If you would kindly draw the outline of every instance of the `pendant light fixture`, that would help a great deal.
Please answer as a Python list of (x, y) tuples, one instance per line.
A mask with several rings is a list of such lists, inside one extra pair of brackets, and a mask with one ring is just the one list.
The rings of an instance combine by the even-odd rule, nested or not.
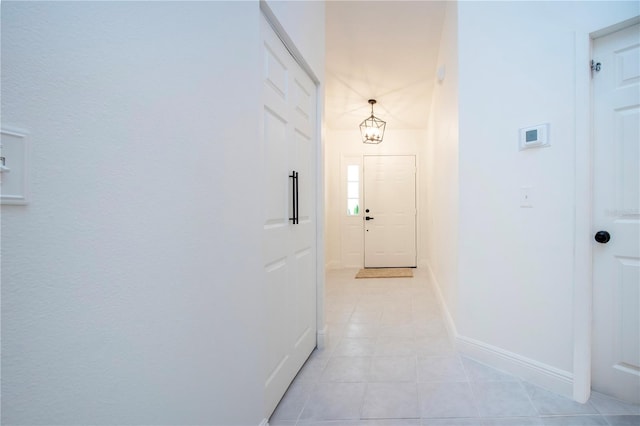
[(371, 105), (371, 116), (365, 119), (360, 125), (360, 129), (362, 137), (362, 142), (368, 144), (379, 144), (383, 139), (386, 123), (386, 122), (379, 119), (374, 116), (373, 110), (373, 106), (376, 102), (376, 99), (371, 99), (367, 102)]

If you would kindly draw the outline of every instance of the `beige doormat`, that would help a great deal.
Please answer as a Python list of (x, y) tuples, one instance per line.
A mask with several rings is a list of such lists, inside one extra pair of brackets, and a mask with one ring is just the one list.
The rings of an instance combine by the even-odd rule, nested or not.
[(406, 277), (410, 278), (413, 277), (413, 268), (369, 268), (367, 269), (362, 269), (357, 273), (355, 278), (402, 278)]

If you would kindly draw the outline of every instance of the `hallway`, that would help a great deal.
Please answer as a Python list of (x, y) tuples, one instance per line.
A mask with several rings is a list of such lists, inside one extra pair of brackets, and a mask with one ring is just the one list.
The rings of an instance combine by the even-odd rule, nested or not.
[(576, 426), (588, 425), (619, 426), (640, 424), (640, 407), (623, 403), (595, 393), (587, 404), (580, 404), (463, 357), (456, 352), (447, 334), (435, 294), (424, 269), (414, 269), (414, 278), (380, 279), (354, 279), (356, 269), (326, 271), (326, 315), (329, 332), (328, 344), (324, 350), (314, 352), (295, 379), (271, 418), (269, 426), (317, 425), (352, 426), (364, 425), (379, 426), (457, 425), (490, 426), (496, 425), (523, 426), (533, 425)]

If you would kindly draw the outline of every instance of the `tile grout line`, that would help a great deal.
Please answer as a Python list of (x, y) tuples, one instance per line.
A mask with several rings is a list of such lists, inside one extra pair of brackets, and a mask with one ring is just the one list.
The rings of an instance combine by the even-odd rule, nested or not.
[[(472, 401), (478, 417), (479, 421), (484, 422), (484, 417), (482, 417), (480, 411), (476, 393), (474, 390), (470, 376), (460, 354), (459, 354), (457, 350), (455, 352), (457, 357), (459, 361), (462, 366), (463, 371), (466, 378), (466, 382), (471, 392)], [(455, 350), (455, 345), (454, 348)]]
[(521, 388), (522, 388), (527, 396), (527, 398), (529, 402), (537, 414), (537, 418), (541, 419), (541, 420), (544, 424), (540, 411), (536, 405), (533, 401), (532, 396), (529, 391), (524, 385), (522, 380), (519, 378), (517, 378)]
[[(379, 306), (376, 301), (380, 298), (383, 302), (384, 297), (389, 295), (389, 289), (382, 287), (376, 287), (367, 293), (363, 291), (367, 289), (366, 283), (360, 283), (361, 285), (349, 290), (355, 290), (354, 293), (357, 293), (356, 302), (351, 304), (351, 314), (346, 324), (350, 324), (357, 308), (368, 308), (374, 306)], [(532, 419), (536, 419), (541, 422), (547, 417), (574, 417), (572, 416), (587, 417), (594, 415), (591, 413), (578, 413), (552, 414), (543, 417), (540, 410), (534, 402), (534, 394), (529, 392), (525, 386), (525, 382), (514, 376), (519, 384), (519, 388), (525, 392), (529, 403), (536, 415), (535, 416), (509, 416), (512, 417), (524, 417)], [(483, 423), (491, 417), (482, 417), (480, 412), (478, 396), (473, 385), (480, 382), (471, 381), (471, 375), (472, 369), (468, 368), (462, 361), (461, 354), (457, 351), (452, 352), (462, 365), (463, 371), (468, 389), (471, 391), (472, 403), (479, 422)], [(419, 423), (424, 423), (425, 419), (421, 416), (420, 409), (420, 393), (418, 390), (420, 380), (418, 372), (418, 358), (420, 357), (417, 347), (417, 335), (416, 326), (425, 323), (412, 321), (413, 326), (412, 335), (415, 347), (415, 351), (410, 358), (414, 360), (416, 368), (415, 384), (417, 392), (419, 417), (418, 415)], [(371, 390), (370, 389), (371, 382), (368, 380), (372, 377), (370, 373), (365, 380), (364, 393), (359, 407), (360, 421), (369, 421), (363, 417), (367, 391)], [(378, 356), (393, 356), (388, 354), (379, 354), (382, 330), (378, 329), (375, 335), (373, 353), (371, 356), (371, 363), (377, 353)], [(612, 425), (612, 421), (608, 420), (602, 412), (593, 404), (591, 404), (597, 417), (601, 417), (603, 424)], [(401, 298), (393, 300), (392, 307), (396, 310), (396, 305)], [(336, 356), (336, 350), (329, 354), (330, 359)], [(417, 312), (423, 312), (420, 310), (412, 310), (412, 317)], [(369, 364), (369, 371), (373, 372), (373, 365)], [(341, 340), (351, 336), (343, 335), (340, 336)], [(297, 421), (301, 426), (300, 414)], [(412, 286), (409, 290), (415, 290), (416, 286)], [(341, 294), (336, 292), (336, 300)], [(620, 413), (620, 415), (626, 415), (626, 413)], [(441, 353), (437, 356), (444, 356)], [(434, 320), (430, 319), (427, 323)], [(393, 418), (399, 421), (399, 418)], [(307, 405), (309, 400), (304, 404)], [(432, 285), (426, 286), (430, 288)]]

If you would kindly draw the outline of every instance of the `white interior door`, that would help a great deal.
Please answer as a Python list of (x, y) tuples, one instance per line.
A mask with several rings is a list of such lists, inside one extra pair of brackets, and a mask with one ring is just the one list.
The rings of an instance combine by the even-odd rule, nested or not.
[[(266, 289), (266, 310), (267, 344), (264, 375), (265, 397), (265, 417), (269, 417), (297, 373), (316, 345), (316, 116), (316, 87), (311, 79), (296, 62), (263, 17), (262, 21), (263, 49), (263, 112), (264, 134), (263, 140), (264, 174), (260, 180), (264, 190), (263, 254)], [(290, 176), (295, 171), (298, 177), (297, 188), (293, 185), (294, 181)], [(297, 194), (297, 207), (292, 204)], [(296, 215), (297, 221), (291, 220)]]
[(364, 262), (364, 267), (416, 267), (416, 167), (415, 156), (364, 156), (364, 243), (365, 247)]
[[(594, 114), (594, 232), (603, 231), (593, 243), (593, 318), (592, 389), (632, 402), (640, 403), (640, 178), (639, 170), (640, 154), (640, 42), (639, 25), (594, 40), (594, 59), (602, 64), (601, 70), (593, 74)], [(605, 243), (606, 237), (606, 231), (611, 239)]]

